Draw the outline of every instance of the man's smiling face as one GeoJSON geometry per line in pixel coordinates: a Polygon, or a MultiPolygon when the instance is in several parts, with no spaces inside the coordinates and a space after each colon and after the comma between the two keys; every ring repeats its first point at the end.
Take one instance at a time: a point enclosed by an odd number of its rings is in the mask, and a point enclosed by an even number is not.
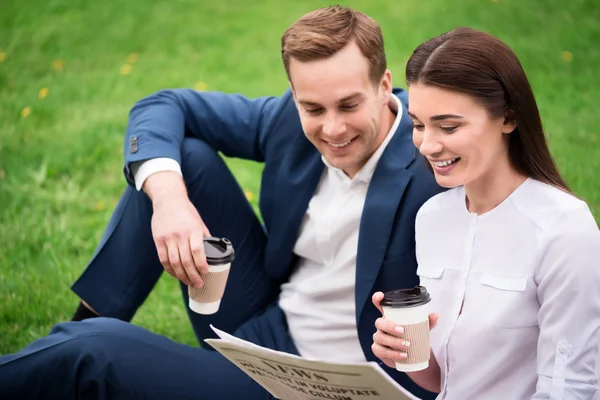
{"type": "Polygon", "coordinates": [[[368,160],[385,138],[389,126],[382,127],[383,114],[389,110],[388,106],[391,94],[391,73],[386,71],[378,84],[374,86],[369,73],[369,63],[355,43],[352,42],[331,57],[318,61],[301,62],[291,58],[290,66],[291,85],[305,135],[331,165],[344,171],[348,176],[353,177],[368,160]]]}

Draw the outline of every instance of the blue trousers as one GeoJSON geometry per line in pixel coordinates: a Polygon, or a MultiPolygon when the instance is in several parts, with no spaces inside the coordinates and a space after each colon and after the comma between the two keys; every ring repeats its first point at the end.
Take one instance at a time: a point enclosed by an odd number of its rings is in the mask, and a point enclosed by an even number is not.
{"type": "MultiPolygon", "coordinates": [[[[127,187],[86,270],[73,286],[74,291],[104,318],[57,324],[49,335],[34,342],[17,353],[0,357],[0,399],[43,399],[72,398],[95,399],[271,399],[270,395],[234,365],[208,346],[197,348],[176,343],[169,339],[123,321],[129,321],[150,293],[163,271],[157,255],[151,232],[152,205],[145,194],[127,187]]],[[[209,146],[197,139],[185,139],[182,149],[182,169],[190,197],[213,236],[230,238],[236,253],[220,308],[217,314],[206,316],[187,311],[195,333],[201,343],[206,338],[215,336],[209,324],[265,347],[298,354],[288,332],[284,316],[276,303],[280,283],[272,281],[263,271],[263,265],[266,234],[239,186],[221,158],[209,146]]],[[[182,286],[182,295],[187,308],[187,288],[182,286]]]]}

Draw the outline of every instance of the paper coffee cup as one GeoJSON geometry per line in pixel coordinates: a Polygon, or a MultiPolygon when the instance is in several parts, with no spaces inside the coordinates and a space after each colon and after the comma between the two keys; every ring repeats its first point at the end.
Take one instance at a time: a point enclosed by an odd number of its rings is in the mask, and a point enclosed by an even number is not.
{"type": "Polygon", "coordinates": [[[203,288],[197,288],[188,286],[189,307],[193,311],[200,314],[215,314],[218,310],[224,293],[231,264],[235,257],[233,248],[231,242],[225,238],[217,238],[209,237],[204,239],[204,247],[206,258],[208,265],[208,273],[200,275],[204,282],[203,288]]]}
{"type": "Polygon", "coordinates": [[[430,304],[431,298],[425,287],[421,286],[416,286],[413,288],[386,292],[381,303],[383,309],[384,317],[396,323],[404,328],[404,332],[396,336],[406,340],[410,343],[410,347],[400,350],[407,353],[408,357],[396,363],[396,370],[404,372],[409,372],[422,370],[428,368],[430,356],[429,325],[430,304]]]}

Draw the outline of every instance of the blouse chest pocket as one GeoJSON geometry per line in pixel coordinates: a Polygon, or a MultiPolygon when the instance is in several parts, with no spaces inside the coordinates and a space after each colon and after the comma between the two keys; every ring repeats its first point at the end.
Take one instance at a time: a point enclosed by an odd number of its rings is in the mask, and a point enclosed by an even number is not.
{"type": "Polygon", "coordinates": [[[419,265],[417,270],[417,274],[420,276],[427,278],[437,279],[441,278],[444,272],[444,268],[440,267],[425,265],[419,265]]]}
{"type": "Polygon", "coordinates": [[[525,328],[538,326],[538,322],[539,304],[537,299],[536,288],[532,279],[527,277],[505,277],[483,273],[479,280],[480,285],[477,295],[470,300],[477,302],[481,312],[489,318],[489,322],[492,326],[500,328],[525,328]]]}
{"type": "MultiPolygon", "coordinates": [[[[455,287],[453,283],[452,274],[458,274],[458,272],[442,267],[432,265],[422,264],[418,266],[417,273],[419,275],[420,285],[424,286],[430,294],[432,298],[432,303],[437,305],[445,299],[450,299],[456,295],[453,291],[455,287]]],[[[440,312],[436,308],[435,312],[440,312]]]]}
{"type": "Polygon", "coordinates": [[[427,265],[419,265],[417,269],[417,274],[420,280],[420,284],[425,287],[433,285],[438,285],[441,280],[444,273],[444,268],[440,267],[433,266],[427,265]]]}

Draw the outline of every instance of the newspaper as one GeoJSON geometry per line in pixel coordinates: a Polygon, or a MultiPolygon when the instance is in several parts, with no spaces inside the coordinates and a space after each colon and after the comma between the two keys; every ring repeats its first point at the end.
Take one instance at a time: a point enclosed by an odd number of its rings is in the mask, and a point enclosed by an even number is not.
{"type": "Polygon", "coordinates": [[[350,363],[336,363],[305,359],[298,356],[265,348],[238,338],[211,326],[220,339],[206,339],[205,341],[227,358],[263,387],[275,398],[285,400],[420,400],[390,378],[376,362],[350,363]]]}

